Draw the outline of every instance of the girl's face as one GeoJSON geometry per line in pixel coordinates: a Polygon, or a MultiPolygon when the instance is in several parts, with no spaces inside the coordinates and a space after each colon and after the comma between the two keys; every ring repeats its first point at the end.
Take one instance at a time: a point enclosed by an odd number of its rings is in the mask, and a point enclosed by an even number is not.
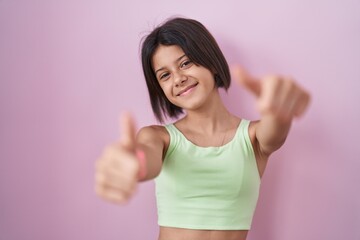
{"type": "Polygon", "coordinates": [[[212,94],[217,91],[213,74],[210,70],[194,63],[188,58],[180,47],[176,45],[167,46],[159,45],[154,54],[152,60],[153,69],[157,79],[168,100],[175,105],[186,110],[194,110],[204,105],[212,94]]]}

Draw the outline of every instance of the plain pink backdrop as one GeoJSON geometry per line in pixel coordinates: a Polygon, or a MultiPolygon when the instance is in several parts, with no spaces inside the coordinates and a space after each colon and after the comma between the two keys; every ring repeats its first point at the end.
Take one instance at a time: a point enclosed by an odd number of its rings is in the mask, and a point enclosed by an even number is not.
{"type": "MultiPolygon", "coordinates": [[[[360,194],[359,190],[360,148],[358,144],[360,115],[360,2],[356,0],[230,1],[167,1],[163,0],[141,1],[42,1],[38,0],[20,1],[0,0],[0,240],[38,240],[125,240],[156,239],[158,232],[153,182],[143,183],[132,201],[125,207],[113,205],[98,198],[94,193],[94,163],[105,145],[119,139],[118,119],[119,113],[130,109],[136,117],[139,127],[155,123],[151,110],[140,64],[139,45],[142,36],[163,20],[175,14],[197,19],[207,26],[216,38],[230,63],[240,63],[258,77],[271,72],[294,76],[313,96],[311,106],[305,117],[296,121],[284,147],[273,155],[263,179],[260,196],[249,240],[360,240],[360,194]]],[[[227,94],[223,94],[225,102],[232,111],[245,118],[256,119],[258,115],[253,97],[234,83],[227,94]]]]}

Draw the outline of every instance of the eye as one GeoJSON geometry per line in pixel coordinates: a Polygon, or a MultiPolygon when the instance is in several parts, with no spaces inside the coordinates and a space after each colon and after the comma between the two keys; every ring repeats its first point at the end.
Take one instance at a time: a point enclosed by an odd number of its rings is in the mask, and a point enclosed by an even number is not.
{"type": "Polygon", "coordinates": [[[184,69],[191,67],[193,62],[189,60],[186,60],[182,62],[180,66],[182,68],[186,68],[184,69]]]}
{"type": "Polygon", "coordinates": [[[169,76],[170,74],[167,72],[164,73],[159,76],[159,80],[166,80],[169,76]]]}

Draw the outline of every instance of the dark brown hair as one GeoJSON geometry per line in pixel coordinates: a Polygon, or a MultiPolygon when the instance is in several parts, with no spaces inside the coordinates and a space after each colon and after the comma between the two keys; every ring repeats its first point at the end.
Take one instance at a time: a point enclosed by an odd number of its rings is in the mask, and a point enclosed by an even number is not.
{"type": "Polygon", "coordinates": [[[209,31],[198,21],[191,19],[176,17],[178,18],[172,18],[154,29],[151,33],[146,36],[142,43],[141,54],[143,70],[149,93],[152,109],[155,116],[159,122],[164,122],[164,117],[177,118],[183,111],[181,108],[171,103],[166,97],[157,80],[152,64],[152,57],[159,45],[166,45],[164,46],[176,45],[182,48],[187,57],[196,64],[200,65],[208,69],[214,74],[215,86],[228,89],[231,81],[229,68],[225,58],[216,41],[209,31]]]}

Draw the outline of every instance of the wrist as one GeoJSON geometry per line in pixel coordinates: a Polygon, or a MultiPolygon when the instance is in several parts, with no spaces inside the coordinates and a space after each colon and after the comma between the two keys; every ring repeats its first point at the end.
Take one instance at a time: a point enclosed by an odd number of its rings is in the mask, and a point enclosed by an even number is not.
{"type": "Polygon", "coordinates": [[[138,149],[137,151],[136,149],[136,156],[139,163],[139,167],[138,178],[139,181],[144,180],[147,174],[147,164],[145,155],[144,151],[138,149]]]}

